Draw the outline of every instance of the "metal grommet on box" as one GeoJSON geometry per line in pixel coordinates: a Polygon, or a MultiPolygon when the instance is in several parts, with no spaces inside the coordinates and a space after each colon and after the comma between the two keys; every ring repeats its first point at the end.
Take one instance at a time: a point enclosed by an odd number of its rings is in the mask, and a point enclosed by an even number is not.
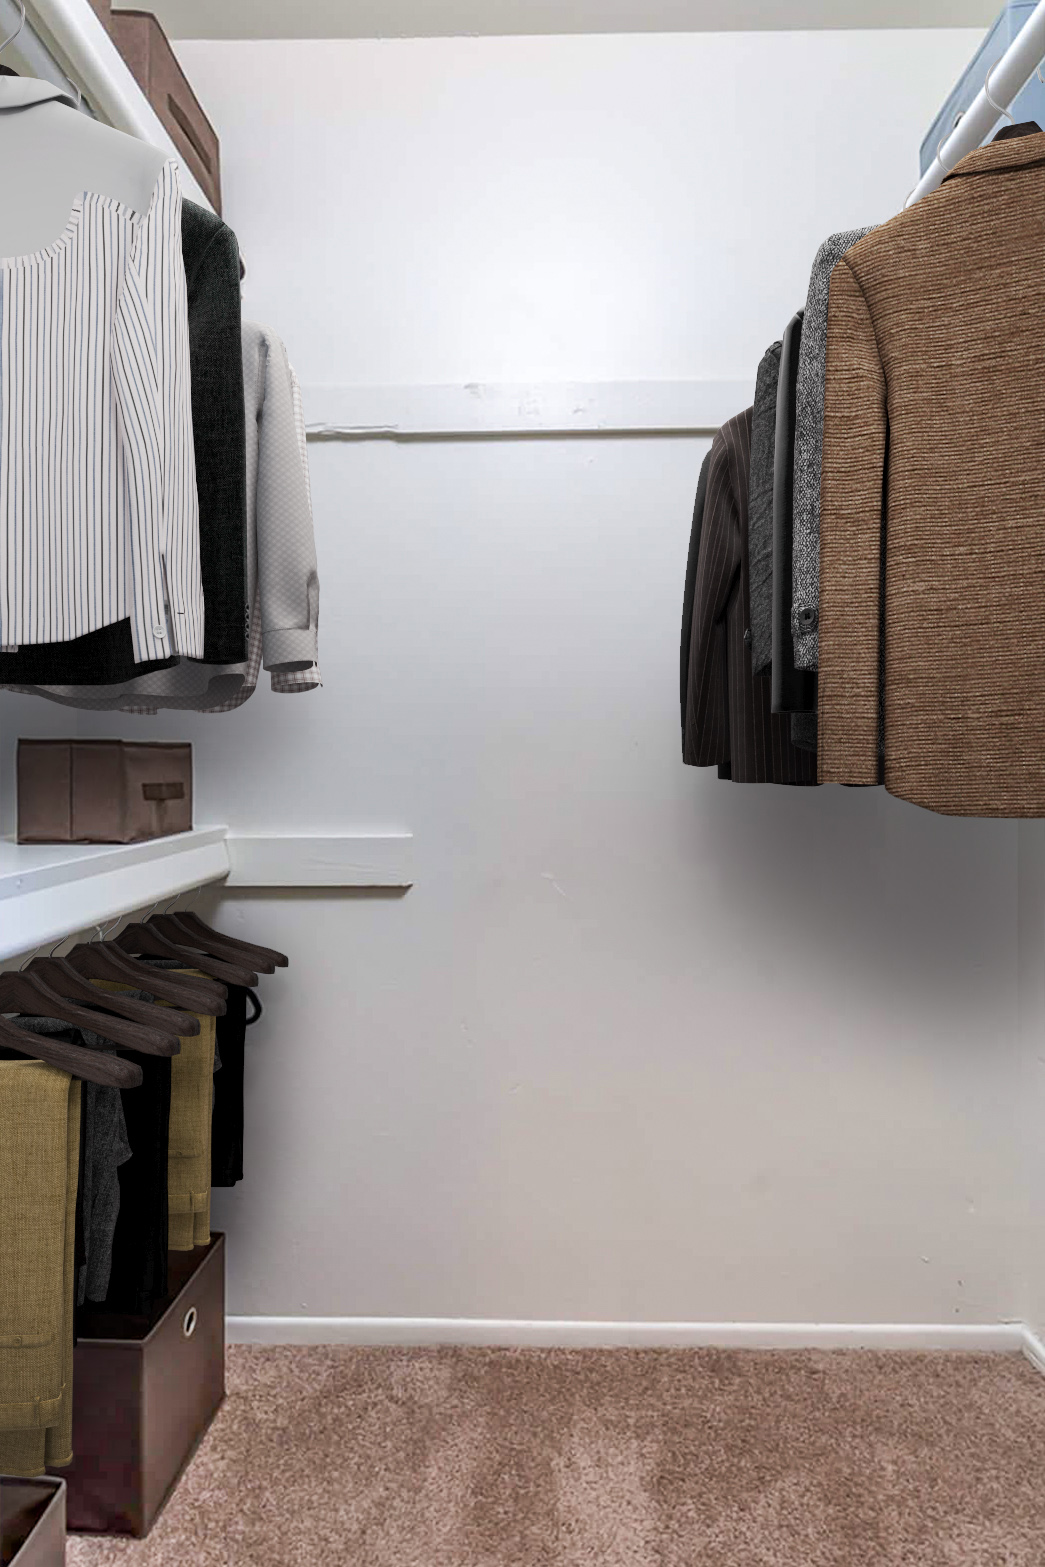
{"type": "Polygon", "coordinates": [[[182,1326],[183,1336],[187,1339],[191,1338],[195,1331],[198,1319],[197,1308],[193,1306],[186,1312],[182,1326]]]}

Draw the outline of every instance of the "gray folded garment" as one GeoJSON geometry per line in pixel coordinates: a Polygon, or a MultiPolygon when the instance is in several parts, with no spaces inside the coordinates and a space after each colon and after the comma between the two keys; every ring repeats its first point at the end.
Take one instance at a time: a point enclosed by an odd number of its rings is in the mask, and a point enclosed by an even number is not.
{"type": "MultiPolygon", "coordinates": [[[[81,1194],[85,1259],[77,1274],[76,1305],[83,1305],[85,1300],[103,1303],[108,1293],[114,1235],[120,1206],[119,1167],[131,1157],[121,1093],[117,1088],[86,1082],[82,1084],[83,1189],[81,1194]]],[[[117,1045],[90,1030],[71,1030],[67,1023],[55,1018],[20,1016],[12,1020],[25,1031],[43,1035],[60,1035],[105,1053],[115,1053],[117,1045]]]]}

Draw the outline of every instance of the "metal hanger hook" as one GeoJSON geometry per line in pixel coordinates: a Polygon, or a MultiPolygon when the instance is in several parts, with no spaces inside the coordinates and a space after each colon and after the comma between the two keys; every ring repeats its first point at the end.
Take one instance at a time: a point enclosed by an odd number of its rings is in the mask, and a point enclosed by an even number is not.
{"type": "Polygon", "coordinates": [[[14,32],[0,43],[0,53],[16,40],[25,26],[26,22],[26,0],[19,0],[20,18],[19,22],[14,32]]]}
{"type": "Polygon", "coordinates": [[[1006,116],[1012,124],[1016,123],[1013,115],[1010,110],[997,102],[993,97],[990,91],[990,80],[992,72],[998,62],[988,70],[983,90],[988,102],[998,113],[1006,116]]]}
{"type": "Polygon", "coordinates": [[[37,947],[31,952],[20,966],[18,972],[22,973],[38,954],[42,951],[42,947],[37,947]]]}

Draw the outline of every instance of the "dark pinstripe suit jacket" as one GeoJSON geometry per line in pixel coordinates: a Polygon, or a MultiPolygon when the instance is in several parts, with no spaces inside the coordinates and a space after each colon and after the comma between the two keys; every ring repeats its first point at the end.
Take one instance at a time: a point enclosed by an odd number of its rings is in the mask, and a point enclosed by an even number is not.
{"type": "Polygon", "coordinates": [[[748,410],[727,422],[713,440],[708,468],[694,596],[683,760],[694,766],[718,765],[720,776],[750,783],[815,784],[816,759],[792,746],[789,719],[771,712],[771,680],[769,674],[752,675],[749,621],[748,540],[748,491],[752,410],[748,410]]]}

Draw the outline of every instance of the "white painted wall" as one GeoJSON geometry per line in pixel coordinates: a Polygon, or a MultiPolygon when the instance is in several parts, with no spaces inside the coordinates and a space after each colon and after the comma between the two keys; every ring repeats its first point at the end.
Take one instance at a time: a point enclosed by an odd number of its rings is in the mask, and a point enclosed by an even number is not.
{"type": "MultiPolygon", "coordinates": [[[[415,830],[418,885],[405,896],[228,895],[218,916],[293,954],[293,968],[263,983],[267,1012],[251,1043],[247,1183],[214,1203],[230,1238],[232,1312],[269,1315],[978,1322],[1020,1315],[1028,1288],[1018,1260],[1027,1224],[1016,1123],[1026,1064],[1020,1025],[1016,824],[944,820],[871,791],[745,789],[680,766],[676,691],[678,622],[692,495],[705,441],[649,439],[313,444],[312,464],[323,587],[323,693],[299,700],[263,696],[223,719],[88,720],[8,696],[0,709],[2,733],[123,732],[194,739],[202,820],[230,818],[239,831],[415,830]]],[[[221,133],[227,211],[248,256],[247,311],[282,332],[306,384],[748,377],[803,295],[814,249],[832,229],[888,216],[915,180],[917,143],[978,35],[905,33],[180,45],[183,62],[221,133]]]]}

